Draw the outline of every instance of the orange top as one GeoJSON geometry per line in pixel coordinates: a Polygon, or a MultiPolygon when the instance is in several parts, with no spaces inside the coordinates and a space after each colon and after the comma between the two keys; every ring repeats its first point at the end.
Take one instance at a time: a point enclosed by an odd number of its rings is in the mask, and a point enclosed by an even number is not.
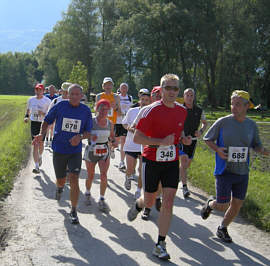
{"type": "MultiPolygon", "coordinates": [[[[108,94],[107,94],[104,92],[98,95],[101,97],[98,99],[105,99],[109,101],[110,103],[111,104],[116,102],[115,99],[114,93],[108,94]]],[[[111,106],[111,108],[108,114],[108,119],[114,124],[116,123],[117,117],[117,111],[115,111],[111,106]]]]}

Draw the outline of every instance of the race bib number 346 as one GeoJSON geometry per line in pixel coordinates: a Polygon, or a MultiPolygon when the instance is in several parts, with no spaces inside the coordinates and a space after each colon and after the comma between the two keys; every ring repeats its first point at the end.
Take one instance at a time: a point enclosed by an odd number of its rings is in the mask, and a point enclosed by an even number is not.
{"type": "Polygon", "coordinates": [[[63,118],[62,129],[62,131],[70,132],[75,133],[79,133],[80,131],[81,124],[81,120],[74,119],[68,118],[63,118]]]}
{"type": "Polygon", "coordinates": [[[158,148],[156,152],[156,161],[164,162],[165,161],[174,161],[176,157],[176,149],[174,145],[169,145],[171,146],[162,146],[158,147],[158,148]]]}
{"type": "Polygon", "coordinates": [[[228,150],[228,162],[246,162],[248,157],[248,147],[229,147],[228,150]]]}

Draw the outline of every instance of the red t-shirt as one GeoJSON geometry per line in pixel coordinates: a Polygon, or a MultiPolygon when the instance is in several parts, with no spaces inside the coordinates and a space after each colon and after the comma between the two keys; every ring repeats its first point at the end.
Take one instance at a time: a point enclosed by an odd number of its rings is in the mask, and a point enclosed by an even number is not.
{"type": "MultiPolygon", "coordinates": [[[[154,102],[154,103],[146,107],[136,127],[139,130],[147,136],[153,138],[164,138],[171,134],[175,134],[175,138],[174,143],[175,145],[179,143],[179,139],[181,135],[184,128],[184,124],[187,114],[186,108],[180,104],[176,102],[174,108],[170,108],[164,105],[161,99],[161,101],[154,102]]],[[[148,159],[153,161],[157,161],[157,148],[147,146],[144,146],[142,157],[143,156],[148,159]]],[[[179,160],[179,149],[176,145],[176,155],[174,161],[179,160]]]]}

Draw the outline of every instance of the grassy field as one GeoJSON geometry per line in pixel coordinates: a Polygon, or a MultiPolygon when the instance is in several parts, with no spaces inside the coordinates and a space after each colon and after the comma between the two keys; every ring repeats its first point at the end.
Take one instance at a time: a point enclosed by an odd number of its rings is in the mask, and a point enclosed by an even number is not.
{"type": "Polygon", "coordinates": [[[25,125],[23,121],[26,106],[26,102],[29,96],[16,96],[0,95],[0,151],[1,149],[0,158],[0,200],[9,193],[12,188],[14,179],[21,167],[23,161],[24,161],[28,158],[29,150],[30,137],[29,130],[29,125],[25,125]]]}
{"type": "MultiPolygon", "coordinates": [[[[258,227],[267,231],[270,232],[270,157],[267,157],[251,152],[250,176],[247,197],[243,207],[241,210],[241,215],[246,218],[258,227]]],[[[215,195],[215,179],[213,175],[215,160],[215,155],[206,145],[203,141],[199,141],[196,151],[194,159],[188,173],[189,179],[194,186],[199,187],[210,194],[215,195]]],[[[265,147],[270,148],[270,125],[259,125],[260,135],[265,147]]]]}

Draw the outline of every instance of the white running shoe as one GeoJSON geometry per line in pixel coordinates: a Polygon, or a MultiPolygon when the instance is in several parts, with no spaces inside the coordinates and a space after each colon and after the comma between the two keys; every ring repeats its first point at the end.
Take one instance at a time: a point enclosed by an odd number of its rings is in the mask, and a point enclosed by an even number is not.
{"type": "Polygon", "coordinates": [[[119,164],[118,168],[121,170],[125,170],[126,168],[126,167],[123,161],[122,160],[119,164]]]}
{"type": "Polygon", "coordinates": [[[110,210],[109,206],[107,204],[104,199],[100,199],[98,203],[98,206],[100,210],[101,211],[105,213],[108,213],[110,210]]]}
{"type": "Polygon", "coordinates": [[[131,180],[129,176],[127,176],[125,177],[125,181],[124,185],[127,190],[130,190],[131,188],[131,180]]]}
{"type": "Polygon", "coordinates": [[[91,201],[91,194],[89,193],[85,193],[85,203],[88,207],[89,206],[92,204],[91,201]]]}
{"type": "Polygon", "coordinates": [[[142,192],[137,190],[134,195],[135,200],[138,200],[136,199],[140,198],[141,194],[141,193],[142,192]]]}
{"type": "Polygon", "coordinates": [[[154,255],[163,260],[168,260],[170,259],[170,255],[168,253],[166,249],[166,245],[165,241],[161,241],[157,246],[156,244],[153,250],[153,255],[154,255]]]}

